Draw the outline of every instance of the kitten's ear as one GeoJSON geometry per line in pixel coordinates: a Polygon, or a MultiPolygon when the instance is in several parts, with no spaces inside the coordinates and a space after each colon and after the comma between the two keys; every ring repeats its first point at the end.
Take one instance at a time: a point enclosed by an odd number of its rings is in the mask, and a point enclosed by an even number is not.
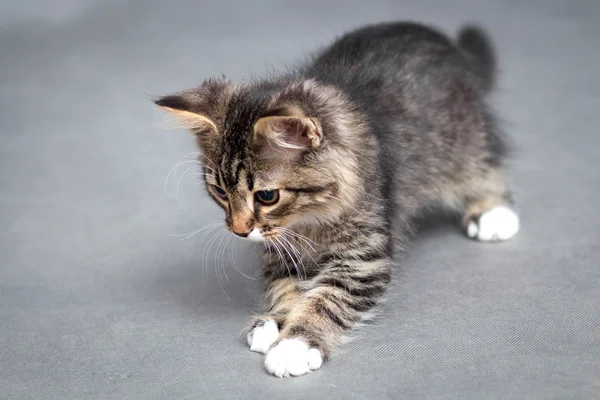
{"type": "Polygon", "coordinates": [[[174,117],[176,122],[183,127],[189,129],[198,136],[217,134],[221,129],[231,94],[231,83],[224,77],[220,79],[210,79],[205,81],[202,85],[195,89],[183,91],[172,95],[168,95],[155,100],[154,103],[174,117]]]}
{"type": "Polygon", "coordinates": [[[276,156],[281,153],[300,153],[317,147],[321,144],[322,134],[321,129],[318,122],[308,117],[290,116],[268,116],[258,120],[254,127],[254,141],[261,149],[264,155],[269,155],[276,156]]]}

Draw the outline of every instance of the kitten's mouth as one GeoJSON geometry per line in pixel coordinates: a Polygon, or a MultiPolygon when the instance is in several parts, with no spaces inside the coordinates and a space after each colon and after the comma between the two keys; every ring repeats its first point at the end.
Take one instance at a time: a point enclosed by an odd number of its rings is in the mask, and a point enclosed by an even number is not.
{"type": "Polygon", "coordinates": [[[245,237],[249,240],[257,242],[261,242],[265,240],[265,239],[270,233],[263,234],[259,228],[255,228],[245,237]]]}
{"type": "Polygon", "coordinates": [[[280,235],[280,231],[276,228],[269,227],[265,227],[261,228],[257,228],[252,231],[247,237],[256,241],[262,241],[260,242],[277,240],[280,235]],[[253,232],[257,232],[254,234],[254,238],[251,238],[253,232]]]}
{"type": "Polygon", "coordinates": [[[259,242],[264,242],[268,240],[276,240],[280,233],[277,229],[272,228],[268,227],[264,227],[260,228],[255,228],[247,234],[243,235],[244,234],[239,234],[233,231],[231,232],[242,238],[250,241],[259,242]]]}

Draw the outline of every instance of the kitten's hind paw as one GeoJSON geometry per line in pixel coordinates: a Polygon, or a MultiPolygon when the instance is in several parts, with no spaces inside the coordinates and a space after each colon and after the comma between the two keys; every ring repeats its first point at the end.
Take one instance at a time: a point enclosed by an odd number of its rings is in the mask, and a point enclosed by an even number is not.
{"type": "Polygon", "coordinates": [[[315,348],[311,348],[303,339],[297,338],[292,339],[287,339],[283,340],[270,350],[267,354],[265,361],[265,366],[268,372],[278,377],[300,376],[317,369],[321,367],[323,360],[322,352],[315,348]]]}
{"type": "Polygon", "coordinates": [[[250,350],[256,352],[266,354],[271,346],[279,336],[279,331],[276,322],[272,319],[267,319],[257,324],[254,328],[250,330],[247,336],[248,345],[250,346],[250,350]]]}
{"type": "Polygon", "coordinates": [[[484,212],[477,218],[472,219],[467,223],[466,232],[470,238],[482,241],[501,241],[511,239],[519,230],[520,226],[519,217],[511,208],[504,206],[498,206],[484,212]]]}

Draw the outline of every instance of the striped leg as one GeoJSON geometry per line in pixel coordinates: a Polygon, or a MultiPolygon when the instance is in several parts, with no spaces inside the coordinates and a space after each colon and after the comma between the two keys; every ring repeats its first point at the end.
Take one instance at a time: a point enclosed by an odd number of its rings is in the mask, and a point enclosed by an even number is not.
{"type": "Polygon", "coordinates": [[[277,279],[266,283],[266,293],[265,297],[266,313],[253,318],[247,338],[250,350],[265,354],[279,336],[279,331],[283,325],[287,315],[300,296],[299,279],[295,276],[277,279]]]}
{"type": "Polygon", "coordinates": [[[323,359],[331,354],[345,333],[349,332],[357,323],[369,316],[369,312],[382,296],[390,279],[391,271],[391,260],[379,250],[368,248],[357,254],[356,249],[347,251],[353,255],[347,258],[339,258],[344,255],[338,251],[321,265],[321,271],[317,276],[303,284],[303,292],[289,312],[282,330],[267,354],[265,364],[268,371],[277,376],[282,377],[302,375],[321,366],[323,359]]]}

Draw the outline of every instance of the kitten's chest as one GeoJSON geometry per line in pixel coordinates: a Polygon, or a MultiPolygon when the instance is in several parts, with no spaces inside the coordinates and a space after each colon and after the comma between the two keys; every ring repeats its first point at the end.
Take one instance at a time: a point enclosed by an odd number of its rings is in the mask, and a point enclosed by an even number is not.
{"type": "Polygon", "coordinates": [[[292,234],[288,235],[288,242],[293,249],[293,252],[298,263],[300,263],[312,269],[318,269],[321,264],[323,259],[329,257],[332,251],[333,244],[331,238],[321,230],[303,229],[298,229],[292,234]]]}

